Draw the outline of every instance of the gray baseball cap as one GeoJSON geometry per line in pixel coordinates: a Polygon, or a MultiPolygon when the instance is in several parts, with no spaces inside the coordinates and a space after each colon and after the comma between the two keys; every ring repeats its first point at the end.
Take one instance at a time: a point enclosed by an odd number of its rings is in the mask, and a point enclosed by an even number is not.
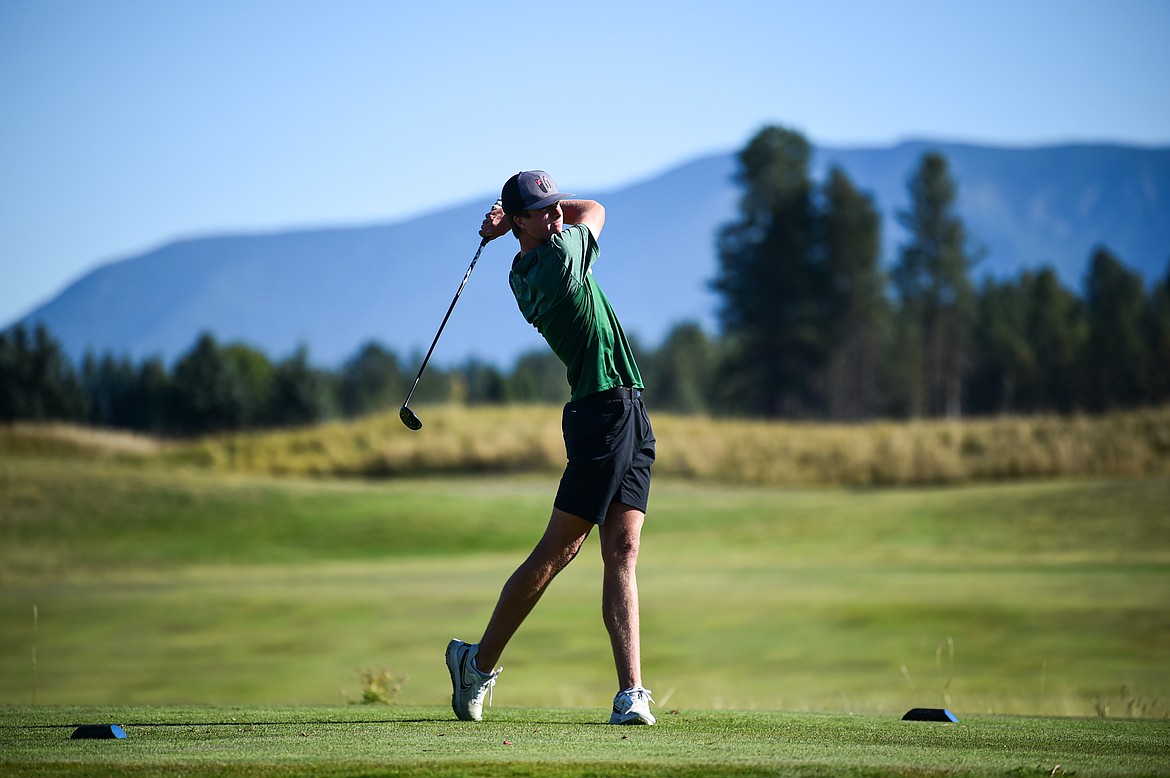
{"type": "Polygon", "coordinates": [[[509,215],[520,211],[541,209],[574,195],[559,192],[553,179],[543,170],[521,171],[510,178],[503,187],[501,194],[502,206],[505,213],[509,215]]]}

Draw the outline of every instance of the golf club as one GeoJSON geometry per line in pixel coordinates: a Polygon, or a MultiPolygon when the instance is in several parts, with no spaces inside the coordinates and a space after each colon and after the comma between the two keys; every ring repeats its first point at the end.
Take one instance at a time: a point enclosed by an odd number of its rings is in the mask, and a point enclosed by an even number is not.
{"type": "MultiPolygon", "coordinates": [[[[428,352],[423,360],[417,375],[400,410],[400,419],[407,428],[416,431],[422,428],[422,421],[408,405],[412,395],[419,382],[439,339],[464,287],[468,280],[478,260],[483,249],[491,239],[484,237],[469,266],[441,323],[428,352]]],[[[497,200],[492,209],[500,206],[501,202],[497,200]]]]}

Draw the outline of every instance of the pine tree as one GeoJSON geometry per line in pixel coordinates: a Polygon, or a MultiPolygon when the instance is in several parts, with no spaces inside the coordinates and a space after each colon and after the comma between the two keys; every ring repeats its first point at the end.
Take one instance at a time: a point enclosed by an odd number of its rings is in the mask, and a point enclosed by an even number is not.
{"type": "Polygon", "coordinates": [[[566,371],[565,365],[549,350],[535,350],[527,353],[519,357],[511,374],[505,382],[506,398],[512,402],[534,403],[563,401],[567,394],[566,371]]]}
{"type": "Polygon", "coordinates": [[[711,285],[724,297],[719,315],[729,351],[722,373],[727,399],[744,411],[771,416],[805,416],[819,412],[822,402],[819,378],[827,355],[826,320],[827,279],[823,265],[816,262],[813,190],[808,171],[811,148],[807,140],[795,131],[769,126],[758,133],[740,153],[737,181],[743,188],[739,220],[724,227],[718,237],[719,272],[711,285]]]}
{"type": "Polygon", "coordinates": [[[1146,321],[1146,335],[1149,353],[1149,371],[1147,383],[1149,394],[1148,401],[1155,404],[1162,404],[1170,402],[1170,262],[1168,262],[1165,275],[1155,286],[1150,296],[1146,321]]]}
{"type": "Polygon", "coordinates": [[[652,387],[655,408],[683,414],[698,414],[711,410],[711,400],[716,367],[716,348],[699,325],[693,322],[685,322],[677,325],[670,331],[659,349],[648,356],[643,373],[647,386],[652,387]]]}
{"type": "Polygon", "coordinates": [[[1009,413],[1029,410],[1033,401],[1029,391],[1036,382],[1037,365],[1035,353],[1028,337],[1029,289],[1032,280],[1026,273],[1016,279],[1003,281],[985,280],[976,297],[973,337],[972,369],[968,382],[969,409],[974,413],[1009,413]]]}
{"type": "Polygon", "coordinates": [[[336,393],[332,375],[312,366],[309,361],[307,346],[301,346],[290,356],[277,363],[273,371],[269,411],[271,422],[279,426],[295,426],[315,423],[327,418],[333,414],[336,393]]]}
{"type": "Polygon", "coordinates": [[[1145,288],[1141,276],[1126,267],[1108,248],[1098,247],[1093,253],[1090,263],[1085,299],[1088,332],[1082,367],[1087,380],[1087,399],[1091,410],[1100,411],[1137,406],[1148,396],[1146,389],[1148,350],[1143,333],[1142,321],[1146,306],[1145,288]]]}
{"type": "Polygon", "coordinates": [[[254,420],[252,413],[254,407],[253,396],[244,372],[238,369],[239,359],[230,357],[210,333],[204,333],[197,340],[193,347],[179,359],[174,370],[175,407],[176,415],[174,422],[179,431],[197,434],[230,429],[241,429],[254,420]]]}
{"type": "Polygon", "coordinates": [[[885,295],[885,278],[880,266],[881,244],[880,216],[872,198],[858,191],[843,171],[834,167],[824,186],[824,211],[820,218],[823,259],[830,284],[830,337],[831,351],[826,369],[826,409],[830,418],[857,419],[873,416],[880,411],[879,372],[883,333],[887,330],[888,305],[885,295]]]}
{"type": "Polygon", "coordinates": [[[59,343],[43,324],[37,324],[30,337],[25,325],[18,325],[8,332],[0,333],[0,421],[35,420],[82,421],[85,416],[85,395],[75,369],[59,343]]]}
{"type": "Polygon", "coordinates": [[[1082,349],[1085,336],[1084,309],[1076,294],[1062,285],[1054,270],[1045,267],[1033,277],[1028,287],[1026,335],[1035,359],[1035,385],[1028,390],[1033,410],[1069,413],[1079,406],[1081,380],[1077,364],[1077,355],[1082,349]]]}
{"type": "Polygon", "coordinates": [[[927,152],[908,182],[911,204],[909,210],[899,214],[899,220],[909,233],[909,240],[902,248],[892,276],[897,290],[903,318],[898,349],[918,360],[905,377],[909,389],[907,406],[911,415],[959,417],[962,411],[962,385],[970,360],[970,333],[974,299],[969,274],[973,262],[968,252],[966,230],[956,211],[956,186],[950,175],[945,157],[938,153],[927,152]]]}
{"type": "Polygon", "coordinates": [[[353,417],[394,406],[406,395],[406,385],[396,356],[377,343],[370,342],[364,345],[355,356],[344,364],[339,379],[339,401],[342,413],[346,416],[353,417]]]}

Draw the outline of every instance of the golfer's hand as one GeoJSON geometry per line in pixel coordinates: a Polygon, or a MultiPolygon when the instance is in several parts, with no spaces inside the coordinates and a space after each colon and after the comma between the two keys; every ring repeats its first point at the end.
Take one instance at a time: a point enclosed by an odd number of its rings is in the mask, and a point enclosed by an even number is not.
{"type": "Polygon", "coordinates": [[[485,216],[479,231],[479,235],[490,240],[500,237],[506,234],[510,231],[510,226],[501,207],[494,206],[485,216]]]}

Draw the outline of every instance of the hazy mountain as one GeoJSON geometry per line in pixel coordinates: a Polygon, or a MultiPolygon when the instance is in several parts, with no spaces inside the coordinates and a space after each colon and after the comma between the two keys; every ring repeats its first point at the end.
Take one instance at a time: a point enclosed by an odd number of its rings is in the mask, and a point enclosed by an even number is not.
{"type": "MultiPolygon", "coordinates": [[[[201,331],[210,330],[222,341],[242,340],[279,359],[303,343],[316,363],[334,367],[370,339],[384,344],[415,364],[429,344],[478,245],[476,230],[495,193],[486,191],[481,198],[420,217],[392,224],[183,240],[96,269],[25,319],[44,322],[74,357],[90,351],[171,359],[188,349],[201,331]]],[[[813,174],[820,180],[831,164],[840,165],[859,187],[872,195],[885,216],[886,263],[892,262],[903,236],[894,215],[906,205],[906,181],[926,149],[945,153],[959,186],[959,208],[975,243],[985,254],[975,274],[1011,275],[1022,268],[1050,264],[1078,293],[1090,251],[1101,242],[1149,280],[1164,277],[1170,255],[1170,149],[1087,145],[1019,149],[911,142],[884,148],[818,149],[813,174]]],[[[736,217],[735,153],[700,158],[645,181],[608,192],[579,191],[565,180],[561,185],[608,206],[596,274],[632,335],[653,346],[680,320],[698,320],[714,333],[718,300],[707,288],[716,270],[715,237],[719,227],[736,217]]],[[[519,353],[543,347],[539,335],[520,318],[507,286],[505,274],[517,244],[505,237],[487,246],[452,316],[434,357],[436,363],[452,365],[474,356],[507,368],[519,353]]]]}

